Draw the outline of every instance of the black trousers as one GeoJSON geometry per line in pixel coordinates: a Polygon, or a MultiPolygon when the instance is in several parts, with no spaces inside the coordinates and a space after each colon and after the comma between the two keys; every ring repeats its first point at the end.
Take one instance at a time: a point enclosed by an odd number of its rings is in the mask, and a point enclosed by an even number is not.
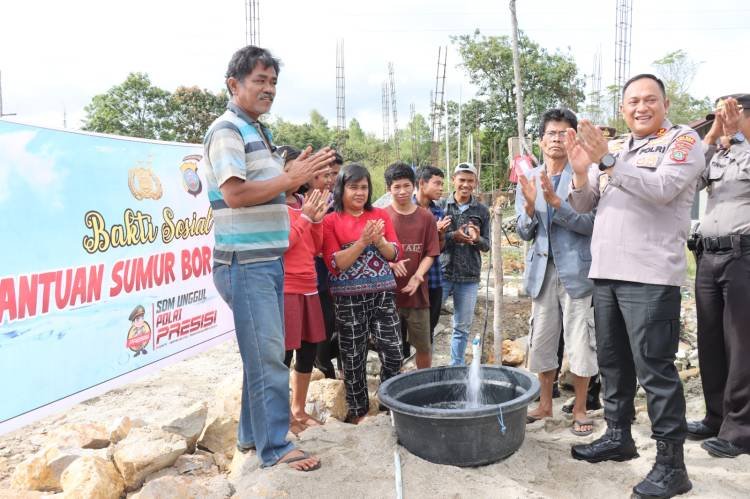
{"type": "Polygon", "coordinates": [[[439,321],[440,314],[442,306],[442,287],[437,287],[435,288],[429,288],[430,314],[430,339],[432,344],[434,340],[434,330],[439,321]]]}
{"type": "Polygon", "coordinates": [[[332,361],[333,358],[337,358],[339,369],[341,369],[342,364],[340,360],[338,344],[338,340],[335,334],[335,313],[333,300],[328,290],[319,288],[319,295],[324,321],[326,333],[326,340],[317,343],[317,353],[315,361],[315,366],[323,372],[326,378],[332,379],[336,379],[336,373],[332,361]]]}
{"type": "Polygon", "coordinates": [[[719,437],[746,449],[750,449],[750,248],[744,248],[739,255],[731,250],[714,253],[704,252],[700,258],[696,276],[696,295],[698,335],[698,352],[703,389],[707,412],[703,423],[719,431],[719,437]]]}
{"type": "Polygon", "coordinates": [[[381,361],[380,382],[384,381],[399,374],[402,362],[400,334],[400,323],[393,292],[378,292],[361,295],[334,297],[335,302],[337,329],[339,336],[339,346],[343,363],[344,381],[349,418],[356,418],[367,414],[369,410],[369,401],[366,371],[368,339],[372,341],[381,361]]]}
{"type": "Polygon", "coordinates": [[[646,391],[648,411],[652,426],[652,438],[680,443],[684,442],[687,430],[683,387],[674,363],[679,341],[680,287],[597,279],[593,296],[594,301],[598,359],[604,390],[604,412],[606,421],[629,427],[635,414],[634,403],[637,380],[646,391]]]}

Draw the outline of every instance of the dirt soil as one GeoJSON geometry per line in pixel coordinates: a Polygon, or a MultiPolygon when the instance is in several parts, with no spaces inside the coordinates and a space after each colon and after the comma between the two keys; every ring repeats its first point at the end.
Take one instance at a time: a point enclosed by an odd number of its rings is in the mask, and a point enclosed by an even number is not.
{"type": "MultiPolygon", "coordinates": [[[[378,498],[395,496],[394,450],[401,458],[404,498],[546,497],[575,498],[629,497],[631,489],[649,471],[655,457],[655,443],[651,438],[644,398],[637,398],[638,415],[633,431],[641,457],[624,463],[607,462],[594,465],[572,460],[569,446],[596,439],[605,430],[600,411],[593,414],[596,423],[594,435],[580,439],[570,433],[571,420],[561,415],[560,406],[571,394],[566,392],[555,403],[555,417],[526,426],[526,438],[519,451],[501,462],[477,468],[462,468],[432,464],[413,455],[398,444],[390,417],[382,413],[357,427],[331,420],[323,427],[306,430],[298,440],[301,447],[320,456],[324,466],[313,473],[299,473],[284,467],[259,469],[253,453],[238,458],[230,478],[235,490],[235,497],[324,497],[328,496],[378,498]]],[[[39,449],[47,433],[62,424],[87,421],[108,422],[122,415],[157,424],[179,407],[187,407],[200,400],[212,401],[217,384],[242,369],[235,341],[227,342],[204,353],[178,363],[150,376],[73,407],[64,414],[47,418],[15,432],[0,437],[0,498],[10,485],[9,478],[15,465],[39,449]]],[[[697,443],[688,441],[685,448],[685,458],[694,489],[684,497],[727,498],[748,497],[750,489],[750,455],[721,460],[710,457],[697,443]]],[[[505,296],[503,331],[510,339],[528,334],[529,299],[505,296]]],[[[441,318],[442,333],[436,336],[434,365],[447,365],[449,357],[449,315],[441,318]]],[[[701,417],[704,409],[699,379],[691,379],[686,386],[689,418],[701,417]]],[[[480,299],[472,333],[480,333],[484,326],[484,301],[480,299]]],[[[487,331],[493,331],[490,310],[487,331]]]]}

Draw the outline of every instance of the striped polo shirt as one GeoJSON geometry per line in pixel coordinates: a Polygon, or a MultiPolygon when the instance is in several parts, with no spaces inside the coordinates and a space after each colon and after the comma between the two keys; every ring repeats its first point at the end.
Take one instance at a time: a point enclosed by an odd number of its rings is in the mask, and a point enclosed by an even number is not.
{"type": "Polygon", "coordinates": [[[238,263],[249,263],[273,260],[282,256],[288,246],[289,220],[284,193],[280,193],[276,198],[263,204],[249,207],[231,208],[226,204],[219,186],[232,177],[250,181],[264,181],[283,173],[283,159],[274,152],[270,131],[251,118],[235,104],[230,101],[227,111],[212,123],[204,140],[204,157],[206,176],[207,192],[214,215],[214,233],[215,237],[214,258],[215,263],[231,264],[233,255],[236,255],[238,263]]]}

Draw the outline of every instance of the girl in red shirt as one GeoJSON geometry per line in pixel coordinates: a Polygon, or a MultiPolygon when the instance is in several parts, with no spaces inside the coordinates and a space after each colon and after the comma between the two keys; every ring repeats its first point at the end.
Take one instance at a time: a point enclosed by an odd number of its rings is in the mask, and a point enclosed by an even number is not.
{"type": "Polygon", "coordinates": [[[385,211],[371,205],[372,186],[368,169],[355,163],[345,166],[337,177],[334,189],[334,211],[323,219],[323,257],[330,271],[330,291],[334,298],[339,344],[343,365],[349,422],[359,423],[369,411],[369,400],[366,378],[366,366],[368,338],[372,339],[381,361],[381,382],[399,373],[402,361],[399,317],[394,302],[395,279],[388,262],[397,260],[401,250],[391,219],[385,211]]]}
{"type": "MultiPolygon", "coordinates": [[[[313,258],[322,251],[322,220],[328,206],[329,191],[311,190],[304,199],[295,189],[286,192],[286,200],[290,221],[289,246],[283,257],[284,265],[285,364],[291,368],[292,357],[296,356],[291,378],[290,430],[296,435],[310,426],[317,426],[322,424],[305,411],[306,399],[318,343],[326,339],[326,335],[322,311],[317,288],[317,275],[313,258]]],[[[285,159],[290,160],[298,156],[299,152],[292,150],[285,159]]]]}

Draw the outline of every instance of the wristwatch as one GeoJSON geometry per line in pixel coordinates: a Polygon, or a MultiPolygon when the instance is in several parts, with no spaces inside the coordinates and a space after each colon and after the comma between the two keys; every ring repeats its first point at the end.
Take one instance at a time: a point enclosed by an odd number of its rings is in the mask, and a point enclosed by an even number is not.
{"type": "Polygon", "coordinates": [[[614,156],[610,153],[606,153],[601,159],[599,165],[598,165],[600,170],[603,171],[615,165],[616,160],[614,156]]]}
{"type": "Polygon", "coordinates": [[[746,139],[744,135],[741,131],[738,131],[738,132],[734,134],[730,140],[730,145],[738,144],[744,142],[746,139]]]}

